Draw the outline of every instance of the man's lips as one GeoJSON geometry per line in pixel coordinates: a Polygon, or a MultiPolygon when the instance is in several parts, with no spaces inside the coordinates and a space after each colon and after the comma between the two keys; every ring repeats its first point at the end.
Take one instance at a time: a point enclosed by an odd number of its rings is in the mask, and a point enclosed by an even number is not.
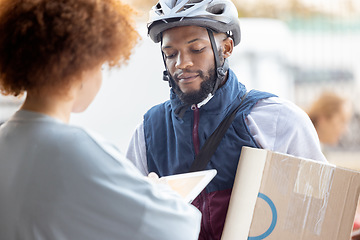
{"type": "Polygon", "coordinates": [[[197,78],[200,75],[198,74],[180,74],[175,78],[180,82],[190,82],[197,78]]]}

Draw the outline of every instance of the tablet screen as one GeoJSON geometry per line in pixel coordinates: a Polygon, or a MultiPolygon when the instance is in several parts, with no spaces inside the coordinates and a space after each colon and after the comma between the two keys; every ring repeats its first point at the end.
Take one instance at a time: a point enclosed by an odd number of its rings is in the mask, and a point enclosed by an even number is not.
{"type": "Polygon", "coordinates": [[[165,178],[170,187],[184,198],[187,202],[191,203],[217,174],[217,171],[214,169],[210,170],[207,170],[195,172],[180,174],[162,177],[165,178]]]}

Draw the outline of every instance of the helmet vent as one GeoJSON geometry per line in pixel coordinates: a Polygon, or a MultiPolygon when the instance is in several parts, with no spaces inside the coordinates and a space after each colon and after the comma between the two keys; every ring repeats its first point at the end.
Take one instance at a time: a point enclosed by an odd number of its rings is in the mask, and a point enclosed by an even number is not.
{"type": "Polygon", "coordinates": [[[182,11],[184,11],[194,6],[196,4],[189,3],[191,4],[187,4],[185,5],[176,12],[178,13],[182,11]]]}
{"type": "Polygon", "coordinates": [[[203,2],[203,0],[188,0],[186,4],[176,12],[178,13],[182,11],[186,11],[186,10],[191,8],[195,6],[197,4],[203,2]]]}
{"type": "Polygon", "coordinates": [[[155,7],[155,10],[156,14],[160,15],[164,15],[163,14],[162,8],[160,3],[157,3],[155,7]]]}
{"type": "Polygon", "coordinates": [[[207,12],[208,10],[208,12],[216,15],[220,15],[224,13],[225,5],[223,4],[218,4],[214,6],[212,6],[206,9],[207,12]]]}

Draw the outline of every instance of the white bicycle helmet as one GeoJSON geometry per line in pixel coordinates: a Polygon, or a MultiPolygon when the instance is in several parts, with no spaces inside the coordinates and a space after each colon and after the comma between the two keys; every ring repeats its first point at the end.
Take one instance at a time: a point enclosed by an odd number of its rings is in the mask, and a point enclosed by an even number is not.
{"type": "Polygon", "coordinates": [[[235,47],[240,42],[241,36],[237,9],[234,4],[229,0],[160,0],[150,11],[150,16],[148,24],[148,33],[151,39],[156,43],[160,42],[162,37],[162,32],[173,27],[193,25],[210,29],[216,32],[226,33],[233,38],[235,47]]]}

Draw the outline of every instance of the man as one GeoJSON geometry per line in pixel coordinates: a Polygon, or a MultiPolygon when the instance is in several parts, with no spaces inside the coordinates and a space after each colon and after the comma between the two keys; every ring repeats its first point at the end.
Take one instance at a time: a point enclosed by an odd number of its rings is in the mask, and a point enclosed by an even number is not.
{"type": "Polygon", "coordinates": [[[110,67],[123,64],[129,57],[138,37],[131,20],[132,12],[130,8],[117,0],[100,1],[96,0],[2,0],[0,6],[0,93],[16,96],[26,92],[26,96],[24,102],[18,111],[0,126],[0,240],[7,240],[155,240],[189,240],[197,238],[200,230],[201,213],[169,189],[160,184],[154,184],[145,177],[115,148],[107,141],[81,128],[68,124],[71,113],[84,111],[92,102],[100,88],[102,77],[101,67],[105,64],[110,67]]]}
{"type": "Polygon", "coordinates": [[[207,165],[205,169],[217,169],[218,175],[192,203],[202,212],[202,226],[199,239],[220,239],[225,219],[238,161],[242,146],[263,148],[322,161],[326,161],[321,152],[318,138],[311,122],[305,113],[293,104],[278,98],[272,94],[252,90],[246,95],[247,90],[237,79],[234,73],[228,67],[227,58],[231,56],[232,50],[240,41],[240,30],[236,8],[229,0],[178,0],[159,1],[151,10],[147,33],[155,43],[160,42],[165,66],[164,78],[169,81],[171,88],[170,100],[151,109],[145,114],[143,123],[137,129],[129,146],[127,156],[145,175],[152,171],[161,176],[189,171],[196,155],[200,152],[201,148],[223,119],[242,103],[233,121],[207,165]]]}

